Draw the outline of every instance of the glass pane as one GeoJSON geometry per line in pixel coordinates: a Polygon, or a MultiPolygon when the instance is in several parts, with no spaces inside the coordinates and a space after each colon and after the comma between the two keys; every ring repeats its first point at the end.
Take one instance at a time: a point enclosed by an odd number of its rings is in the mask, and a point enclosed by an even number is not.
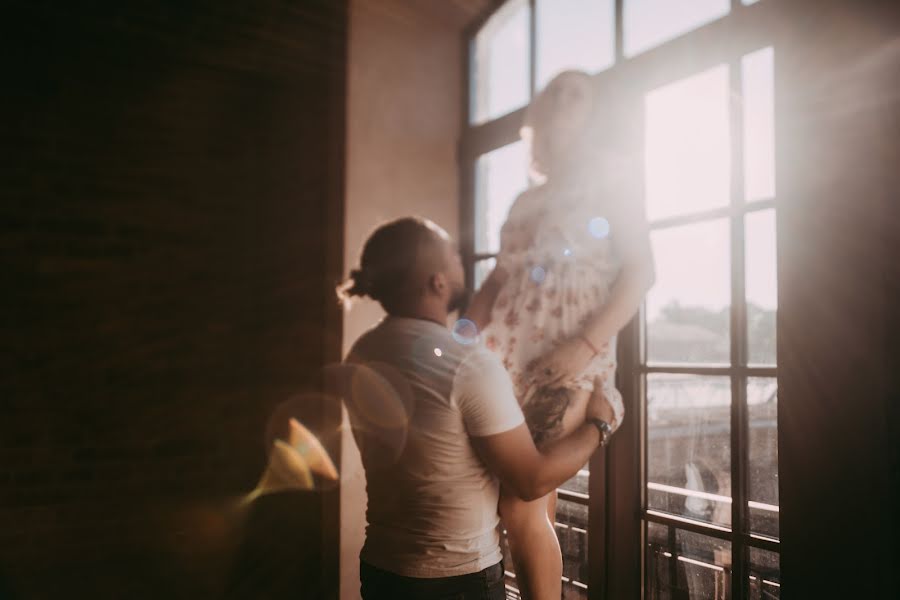
{"type": "Polygon", "coordinates": [[[713,221],[675,228],[659,230],[652,233],[651,238],[656,268],[656,283],[647,296],[646,307],[648,361],[659,363],[730,363],[730,265],[729,224],[725,218],[713,221]]]}
{"type": "Polygon", "coordinates": [[[731,383],[729,378],[671,374],[649,374],[647,378],[647,426],[648,504],[649,508],[701,521],[727,526],[731,524],[730,455],[730,417],[731,383]]]}
{"type": "Polygon", "coordinates": [[[589,568],[588,559],[588,541],[587,537],[588,507],[564,500],[557,500],[556,531],[559,541],[563,559],[563,599],[587,599],[587,585],[589,568]]]}
{"type": "Polygon", "coordinates": [[[560,486],[560,489],[585,494],[589,494],[589,464],[586,464],[576,475],[560,486]]]}
{"type": "Polygon", "coordinates": [[[776,364],[776,329],[777,295],[776,249],[775,210],[767,210],[746,214],[745,225],[746,253],[745,251],[748,342],[748,360],[750,364],[759,364],[772,365],[776,364]]]}
{"type": "Polygon", "coordinates": [[[559,72],[569,69],[577,69],[589,72],[596,72],[611,66],[615,61],[614,46],[615,33],[614,0],[538,0],[536,4],[537,86],[540,90],[559,72]]]}
{"type": "Polygon", "coordinates": [[[670,0],[624,0],[624,54],[630,57],[722,17],[730,12],[730,0],[692,0],[688,2],[681,2],[670,0]]]}
{"type": "Polygon", "coordinates": [[[496,265],[496,259],[491,258],[476,262],[474,270],[474,289],[476,290],[480,288],[484,281],[489,275],[496,265]]]}
{"type": "Polygon", "coordinates": [[[749,596],[750,600],[776,600],[780,598],[780,558],[778,554],[768,551],[751,547],[749,550],[750,566],[749,596]]]}
{"type": "Polygon", "coordinates": [[[652,220],[726,206],[730,198],[730,156],[728,67],[723,65],[657,89],[647,94],[645,100],[645,177],[648,218],[652,220]]]}
{"type": "Polygon", "coordinates": [[[773,49],[769,47],[742,57],[744,140],[744,163],[745,199],[749,201],[775,197],[774,158],[774,114],[773,49]]]}
{"type": "Polygon", "coordinates": [[[530,98],[529,34],[530,26],[528,0],[510,0],[494,14],[476,36],[473,43],[471,114],[473,123],[480,123],[503,115],[526,104],[530,98]]]}
{"type": "Polygon", "coordinates": [[[500,230],[516,197],[528,187],[528,162],[526,145],[520,141],[503,147],[479,157],[476,167],[475,238],[475,251],[479,253],[498,252],[500,244],[500,230]]]}
{"type": "Polygon", "coordinates": [[[646,598],[650,600],[679,600],[683,598],[698,599],[723,600],[730,599],[731,544],[727,541],[671,528],[665,525],[648,523],[647,569],[646,598]]]}
{"type": "Polygon", "coordinates": [[[747,395],[749,422],[748,479],[749,525],[752,532],[778,538],[779,534],[778,446],[777,441],[777,380],[773,378],[748,378],[747,395]]]}

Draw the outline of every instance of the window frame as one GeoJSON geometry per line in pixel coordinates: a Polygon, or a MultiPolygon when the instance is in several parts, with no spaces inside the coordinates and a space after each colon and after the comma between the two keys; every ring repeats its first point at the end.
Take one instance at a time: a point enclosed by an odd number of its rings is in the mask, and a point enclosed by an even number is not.
{"type": "MultiPolygon", "coordinates": [[[[731,185],[728,205],[694,214],[669,217],[648,223],[651,231],[721,218],[730,220],[730,363],[723,366],[647,364],[644,308],[619,335],[617,382],[629,415],[608,448],[597,452],[590,461],[589,496],[560,489],[558,498],[588,506],[588,549],[590,578],[588,596],[592,599],[645,597],[646,522],[653,522],[731,542],[732,554],[731,599],[744,600],[749,597],[748,548],[753,547],[781,554],[780,540],[750,533],[747,520],[747,486],[749,426],[746,383],[749,377],[778,377],[778,366],[748,366],[747,357],[745,274],[745,215],[772,208],[778,216],[775,198],[744,201],[743,118],[739,103],[732,101],[729,107],[731,154],[731,185]],[[727,529],[648,510],[646,489],[647,451],[646,375],[652,373],[728,376],[731,381],[731,436],[732,528],[727,529]]],[[[615,0],[615,63],[592,77],[612,83],[632,100],[636,136],[642,133],[644,93],[725,63],[728,67],[730,90],[742,89],[741,59],[746,55],[772,45],[778,70],[777,3],[767,0],[746,5],[740,0],[732,0],[729,14],[629,58],[623,54],[623,0],[615,0]]],[[[519,140],[519,128],[526,107],[481,124],[470,124],[472,50],[477,32],[506,2],[495,0],[486,12],[463,33],[462,133],[459,146],[460,178],[460,243],[468,288],[473,289],[476,262],[494,257],[496,253],[476,253],[474,235],[477,158],[519,140]]],[[[536,80],[535,0],[529,0],[529,62],[532,99],[536,80]]],[[[785,434],[779,417],[779,438],[785,434]]]]}

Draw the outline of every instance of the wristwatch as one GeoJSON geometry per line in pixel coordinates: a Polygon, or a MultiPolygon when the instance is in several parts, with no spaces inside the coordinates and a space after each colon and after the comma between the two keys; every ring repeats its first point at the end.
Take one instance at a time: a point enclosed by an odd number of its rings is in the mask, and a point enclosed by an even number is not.
{"type": "Polygon", "coordinates": [[[601,437],[600,448],[606,445],[611,437],[613,432],[611,425],[607,422],[596,417],[589,417],[585,421],[595,426],[599,432],[601,437]]]}

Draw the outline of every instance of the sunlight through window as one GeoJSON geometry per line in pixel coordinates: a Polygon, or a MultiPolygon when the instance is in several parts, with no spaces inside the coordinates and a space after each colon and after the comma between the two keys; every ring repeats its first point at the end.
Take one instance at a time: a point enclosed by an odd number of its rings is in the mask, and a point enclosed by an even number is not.
{"type": "Polygon", "coordinates": [[[525,0],[513,0],[506,3],[488,22],[477,35],[473,43],[473,57],[471,67],[473,71],[473,88],[471,98],[471,122],[478,123],[501,116],[526,104],[530,97],[529,33],[530,27],[529,6],[525,0]]]}
{"type": "Polygon", "coordinates": [[[727,205],[730,197],[730,157],[728,68],[723,65],[650,92],[646,97],[645,163],[646,167],[646,197],[648,218],[652,220],[715,208],[727,205]]]}

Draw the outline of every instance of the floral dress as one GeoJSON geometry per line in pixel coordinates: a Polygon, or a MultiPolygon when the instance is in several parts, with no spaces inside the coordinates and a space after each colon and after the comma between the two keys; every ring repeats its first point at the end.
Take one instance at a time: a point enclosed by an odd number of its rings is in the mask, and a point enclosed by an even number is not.
{"type": "Polygon", "coordinates": [[[599,384],[616,412],[616,421],[620,423],[624,412],[620,394],[615,387],[616,350],[615,337],[598,348],[599,352],[579,376],[557,389],[532,389],[529,364],[552,351],[555,346],[582,333],[585,324],[608,300],[611,288],[619,273],[620,262],[614,252],[609,222],[605,215],[602,198],[586,186],[571,186],[555,189],[548,184],[525,192],[516,200],[501,231],[501,248],[497,263],[509,274],[494,303],[490,324],[484,332],[486,346],[498,353],[510,375],[535,441],[555,438],[573,390],[593,390],[599,384]]]}

